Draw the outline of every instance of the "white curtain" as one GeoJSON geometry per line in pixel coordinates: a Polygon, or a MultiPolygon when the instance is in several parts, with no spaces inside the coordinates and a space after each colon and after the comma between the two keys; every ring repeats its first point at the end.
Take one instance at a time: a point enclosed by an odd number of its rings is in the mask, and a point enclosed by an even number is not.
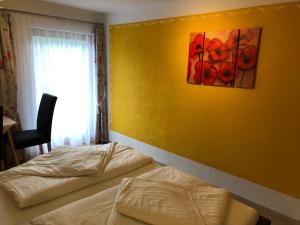
{"type": "Polygon", "coordinates": [[[45,17],[28,15],[17,13],[13,16],[14,19],[17,65],[18,103],[19,113],[23,129],[35,129],[37,112],[42,94],[47,93],[57,96],[58,98],[54,114],[52,130],[52,142],[53,146],[66,145],[77,145],[94,143],[95,138],[96,112],[96,85],[95,62],[95,51],[93,30],[93,26],[88,24],[55,19],[45,17]]]}

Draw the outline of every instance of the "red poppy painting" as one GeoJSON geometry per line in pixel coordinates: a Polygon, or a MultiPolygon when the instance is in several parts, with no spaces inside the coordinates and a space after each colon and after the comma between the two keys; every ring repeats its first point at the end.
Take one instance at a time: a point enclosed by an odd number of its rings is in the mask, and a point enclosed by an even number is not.
{"type": "Polygon", "coordinates": [[[205,39],[203,31],[202,33],[191,33],[190,35],[189,52],[188,61],[187,78],[187,82],[193,84],[201,84],[201,76],[203,57],[204,43],[205,39]]]}
{"type": "Polygon", "coordinates": [[[205,85],[222,86],[233,87],[235,78],[236,58],[238,45],[239,33],[239,29],[230,30],[215,32],[205,32],[204,50],[203,57],[203,65],[202,76],[203,84],[205,85]]]}
{"type": "Polygon", "coordinates": [[[249,89],[254,88],[258,56],[258,51],[261,32],[261,28],[249,28],[247,29],[237,29],[211,32],[191,33],[190,36],[188,61],[187,78],[187,83],[217,86],[230,87],[247,88],[249,89]]]}
{"type": "Polygon", "coordinates": [[[239,88],[245,88],[250,89],[254,88],[255,84],[255,79],[257,66],[258,56],[259,45],[261,32],[261,28],[256,27],[258,28],[242,29],[240,30],[240,34],[238,51],[236,71],[235,86],[239,88]]]}

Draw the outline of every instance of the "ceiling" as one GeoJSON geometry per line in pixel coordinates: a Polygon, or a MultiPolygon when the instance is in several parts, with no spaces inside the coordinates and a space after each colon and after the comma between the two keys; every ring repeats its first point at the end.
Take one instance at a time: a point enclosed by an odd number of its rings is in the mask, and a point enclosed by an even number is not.
{"type": "Polygon", "coordinates": [[[245,7],[266,4],[271,4],[287,2],[300,1],[298,0],[237,0],[228,0],[224,1],[216,0],[39,0],[44,1],[88,10],[104,13],[120,13],[124,12],[131,13],[131,11],[143,10],[146,14],[148,9],[154,9],[154,11],[158,11],[163,9],[167,12],[173,9],[180,10],[187,8],[194,8],[198,11],[202,9],[207,9],[207,11],[224,9],[228,8],[232,8],[245,7]]]}
{"type": "Polygon", "coordinates": [[[174,3],[179,1],[181,0],[42,0],[45,1],[60,4],[79,8],[84,9],[100,12],[108,12],[106,13],[115,12],[121,12],[142,9],[149,8],[157,6],[163,4],[174,3]]]}

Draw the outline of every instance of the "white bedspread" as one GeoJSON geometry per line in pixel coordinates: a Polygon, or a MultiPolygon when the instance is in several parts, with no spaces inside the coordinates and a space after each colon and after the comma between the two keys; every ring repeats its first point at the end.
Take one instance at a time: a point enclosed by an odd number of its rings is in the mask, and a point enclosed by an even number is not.
{"type": "Polygon", "coordinates": [[[6,180],[10,180],[17,175],[41,176],[48,177],[67,177],[90,176],[100,176],[106,167],[111,158],[117,143],[113,142],[108,144],[102,145],[95,145],[75,147],[59,147],[55,149],[51,152],[37,157],[21,165],[8,170],[2,174],[0,178],[2,182],[6,182],[6,180]]]}
{"type": "MultiPolygon", "coordinates": [[[[118,194],[115,201],[115,205],[117,212],[128,217],[133,218],[146,223],[158,225],[172,224],[173,225],[220,225],[222,224],[227,213],[227,209],[229,197],[229,193],[223,189],[198,185],[180,184],[176,184],[164,181],[159,181],[148,179],[134,178],[122,179],[118,194]]],[[[123,225],[122,218],[117,224],[123,225]]],[[[115,225],[116,223],[112,221],[111,225],[115,225]]]]}
{"type": "MultiPolygon", "coordinates": [[[[105,225],[110,224],[113,219],[115,225],[119,224],[126,225],[140,225],[147,224],[120,214],[116,214],[117,212],[113,206],[117,193],[118,187],[114,187],[84,199],[72,203],[40,216],[32,220],[32,225],[105,225]],[[118,223],[119,218],[122,223],[118,223]]],[[[172,182],[179,185],[199,185],[202,187],[209,187],[211,186],[199,179],[170,167],[163,167],[139,176],[139,178],[172,182]]],[[[230,198],[228,206],[228,213],[222,224],[223,225],[255,225],[257,221],[258,217],[257,211],[235,200],[231,199],[230,198]]]]}
{"type": "MultiPolygon", "coordinates": [[[[109,161],[101,176],[92,176],[70,177],[48,177],[25,175],[18,175],[9,171],[2,172],[0,175],[1,188],[2,188],[11,195],[19,207],[22,208],[38,204],[63,195],[90,185],[110,179],[138,168],[148,163],[152,162],[152,158],[148,157],[132,148],[124,145],[116,144],[109,161]]],[[[110,151],[112,149],[107,144],[105,148],[110,151]]]]}

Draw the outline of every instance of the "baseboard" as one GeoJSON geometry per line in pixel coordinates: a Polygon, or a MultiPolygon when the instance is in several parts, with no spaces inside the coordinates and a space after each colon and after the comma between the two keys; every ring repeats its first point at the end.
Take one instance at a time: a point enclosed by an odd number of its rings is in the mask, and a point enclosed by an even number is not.
{"type": "Polygon", "coordinates": [[[235,176],[205,165],[172,153],[129,137],[113,131],[109,131],[109,141],[114,141],[131,146],[153,157],[157,161],[163,164],[170,165],[188,173],[206,180],[207,181],[212,184],[226,189],[235,194],[274,211],[287,216],[296,220],[300,220],[300,199],[295,198],[254,183],[239,177],[235,176]]]}

